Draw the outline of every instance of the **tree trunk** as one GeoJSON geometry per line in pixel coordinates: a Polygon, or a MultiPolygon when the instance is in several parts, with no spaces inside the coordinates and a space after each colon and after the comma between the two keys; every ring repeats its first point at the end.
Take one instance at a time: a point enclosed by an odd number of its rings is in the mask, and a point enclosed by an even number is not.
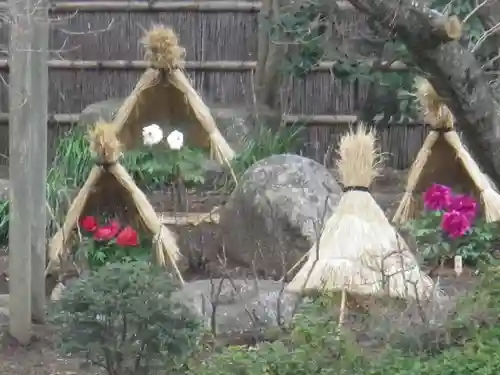
{"type": "Polygon", "coordinates": [[[428,79],[455,115],[457,122],[456,126],[462,133],[474,157],[485,173],[500,187],[500,104],[476,57],[451,36],[448,19],[434,14],[424,7],[410,0],[348,0],[354,7],[396,34],[413,56],[416,65],[429,74],[428,79]]]}
{"type": "Polygon", "coordinates": [[[256,104],[265,106],[271,109],[277,109],[282,78],[279,69],[286,52],[286,44],[278,44],[273,41],[270,34],[270,26],[276,23],[279,17],[279,9],[280,7],[279,0],[263,0],[262,7],[259,16],[259,23],[257,67],[255,77],[256,104]]]}
{"type": "Polygon", "coordinates": [[[476,56],[479,58],[483,65],[483,71],[493,73],[492,78],[496,80],[495,84],[493,85],[497,98],[497,100],[500,99],[500,86],[498,80],[498,76],[500,69],[500,32],[497,27],[500,22],[500,2],[497,0],[490,0],[478,9],[477,16],[488,36],[488,38],[481,42],[480,46],[477,47],[476,56]]]}

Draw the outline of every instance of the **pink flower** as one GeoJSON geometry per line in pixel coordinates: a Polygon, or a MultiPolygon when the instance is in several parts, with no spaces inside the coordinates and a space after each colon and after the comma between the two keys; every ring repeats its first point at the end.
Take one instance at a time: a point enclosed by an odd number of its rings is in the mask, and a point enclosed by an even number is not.
{"type": "Polygon", "coordinates": [[[453,197],[451,202],[449,206],[449,211],[457,211],[461,213],[467,217],[470,222],[474,221],[477,211],[477,203],[471,196],[465,195],[460,194],[453,197]]]}
{"type": "Polygon", "coordinates": [[[468,218],[462,213],[458,211],[450,211],[443,214],[441,222],[441,226],[442,230],[446,232],[452,239],[455,239],[464,236],[470,228],[470,223],[468,218]]]}
{"type": "Polygon", "coordinates": [[[452,198],[452,190],[448,187],[444,185],[438,184],[434,184],[428,188],[424,194],[424,202],[425,208],[431,210],[436,211],[447,210],[451,202],[452,198]]]}

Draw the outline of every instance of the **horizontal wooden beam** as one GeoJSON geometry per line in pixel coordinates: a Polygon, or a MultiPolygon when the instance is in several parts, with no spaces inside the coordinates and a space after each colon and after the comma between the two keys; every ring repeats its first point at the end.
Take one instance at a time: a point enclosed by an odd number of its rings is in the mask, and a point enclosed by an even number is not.
{"type": "Polygon", "coordinates": [[[207,223],[218,224],[220,219],[218,212],[193,213],[183,212],[166,212],[158,214],[161,223],[165,225],[177,225],[181,226],[188,225],[197,225],[201,223],[207,223]]]}
{"type": "MultiPolygon", "coordinates": [[[[284,121],[288,124],[293,124],[302,123],[306,125],[315,126],[324,125],[324,126],[347,125],[357,121],[357,116],[353,115],[284,115],[284,121]]],[[[66,125],[75,124],[79,121],[80,114],[76,113],[69,113],[67,114],[49,114],[48,119],[49,124],[58,126],[61,125],[66,125]]],[[[8,113],[0,113],[0,123],[4,124],[8,123],[8,113]]],[[[417,123],[409,123],[408,126],[420,126],[423,124],[417,123]]],[[[228,114],[227,119],[234,118],[228,114]]],[[[220,117],[225,118],[225,114],[220,117]]]]}
{"type": "MultiPolygon", "coordinates": [[[[124,60],[95,61],[89,60],[50,60],[48,64],[51,69],[100,70],[101,69],[124,70],[144,70],[151,66],[148,62],[141,60],[130,61],[124,60]]],[[[257,61],[187,61],[185,66],[186,70],[207,71],[248,71],[255,70],[257,65],[257,61]]],[[[407,71],[408,67],[401,62],[397,61],[390,64],[381,63],[381,70],[392,71],[407,71]]],[[[323,61],[313,70],[318,71],[330,71],[337,62],[333,61],[323,61]]],[[[0,68],[4,69],[8,68],[8,59],[0,59],[0,68]]],[[[364,63],[370,65],[370,61],[364,63]]]]}
{"type": "MultiPolygon", "coordinates": [[[[201,1],[197,0],[193,1],[149,1],[145,0],[141,1],[122,1],[118,0],[114,1],[93,1],[51,1],[51,12],[59,13],[68,12],[121,12],[132,11],[137,12],[152,11],[187,12],[191,11],[198,12],[259,12],[262,6],[262,1],[201,1]]],[[[339,8],[343,10],[351,10],[353,8],[348,1],[338,1],[339,8]]],[[[6,1],[0,1],[0,8],[8,7],[6,1]]]]}

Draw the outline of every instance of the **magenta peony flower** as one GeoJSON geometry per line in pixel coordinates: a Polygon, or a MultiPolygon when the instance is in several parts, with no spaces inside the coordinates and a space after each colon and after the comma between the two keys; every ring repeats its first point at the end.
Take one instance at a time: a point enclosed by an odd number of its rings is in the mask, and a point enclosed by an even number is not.
{"type": "Polygon", "coordinates": [[[440,210],[447,210],[451,202],[452,198],[452,190],[448,187],[444,185],[438,184],[434,184],[428,188],[424,194],[424,202],[425,208],[431,210],[435,211],[440,210]]]}
{"type": "Polygon", "coordinates": [[[464,236],[470,228],[470,223],[467,217],[462,213],[458,211],[450,211],[444,213],[442,217],[441,223],[441,227],[443,231],[447,233],[452,239],[458,238],[464,236]]]}
{"type": "Polygon", "coordinates": [[[477,213],[477,203],[473,197],[466,195],[459,194],[453,197],[449,206],[449,211],[457,211],[461,213],[467,217],[470,223],[474,220],[477,213]]]}

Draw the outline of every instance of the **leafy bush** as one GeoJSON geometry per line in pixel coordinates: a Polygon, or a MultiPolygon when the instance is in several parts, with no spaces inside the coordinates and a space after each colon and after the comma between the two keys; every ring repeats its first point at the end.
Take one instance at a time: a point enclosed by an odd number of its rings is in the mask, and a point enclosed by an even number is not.
{"type": "Polygon", "coordinates": [[[483,262],[490,263],[494,261],[492,254],[493,245],[498,239],[497,223],[488,223],[484,220],[476,218],[477,212],[477,202],[470,196],[455,193],[448,187],[442,185],[434,184],[424,193],[425,209],[419,218],[411,221],[406,225],[410,233],[416,240],[420,252],[425,260],[436,266],[445,260],[457,255],[461,256],[466,263],[476,265],[483,262]]]}
{"type": "Polygon", "coordinates": [[[322,298],[307,304],[295,317],[292,324],[276,342],[262,343],[254,347],[230,347],[211,354],[200,363],[192,365],[188,372],[192,375],[259,375],[264,374],[289,375],[332,374],[355,375],[405,375],[464,374],[495,375],[500,368],[500,332],[499,323],[500,295],[496,286],[500,280],[498,268],[489,268],[480,279],[476,292],[461,298],[456,308],[449,312],[449,316],[438,323],[430,321],[426,324],[401,326],[401,335],[392,335],[394,316],[383,313],[379,318],[374,312],[381,306],[371,306],[369,310],[353,312],[340,329],[336,312],[339,305],[338,300],[322,298]],[[365,324],[374,318],[373,325],[382,335],[374,335],[365,324]],[[436,331],[448,333],[440,338],[442,342],[438,345],[433,341],[438,337],[431,334],[436,331]],[[406,336],[406,340],[423,340],[407,346],[401,344],[402,335],[406,336]],[[421,331],[418,336],[410,333],[417,328],[421,331]]]}
{"type": "MultiPolygon", "coordinates": [[[[155,187],[168,184],[172,181],[174,168],[178,165],[187,183],[200,183],[201,174],[199,167],[204,157],[202,150],[185,147],[177,152],[172,152],[166,145],[162,144],[157,147],[142,147],[125,153],[122,164],[132,175],[138,184],[142,186],[151,186],[155,187]]],[[[62,175],[66,185],[78,188],[84,184],[94,163],[89,147],[86,131],[84,127],[75,126],[58,140],[54,162],[54,167],[62,175]]]]}
{"type": "Polygon", "coordinates": [[[67,133],[60,137],[57,141],[53,166],[64,179],[64,183],[68,186],[73,187],[80,187],[84,184],[93,165],[92,157],[90,151],[85,127],[77,126],[73,126],[67,133]]]}
{"type": "Polygon", "coordinates": [[[202,150],[185,147],[178,151],[174,151],[168,150],[164,144],[154,146],[141,148],[129,151],[125,154],[123,163],[127,169],[132,175],[136,181],[140,181],[143,185],[155,187],[161,186],[175,181],[178,176],[182,176],[183,182],[189,185],[204,184],[204,176],[203,165],[206,158],[202,150]]]}
{"type": "Polygon", "coordinates": [[[0,244],[5,246],[8,242],[9,228],[9,202],[8,198],[3,198],[5,199],[0,200],[0,244]]]}
{"type": "Polygon", "coordinates": [[[171,297],[176,288],[171,278],[160,269],[141,262],[107,265],[90,275],[87,279],[79,281],[65,292],[55,305],[50,316],[51,322],[55,324],[61,349],[67,354],[82,356],[85,363],[99,366],[107,371],[108,375],[145,375],[159,372],[168,373],[182,365],[191,352],[197,347],[202,327],[197,318],[183,305],[175,301],[171,297]]]}
{"type": "Polygon", "coordinates": [[[238,347],[231,347],[211,356],[198,366],[194,366],[191,370],[192,375],[231,375],[235,374],[244,375],[259,375],[264,374],[287,375],[304,375],[329,373],[344,374],[347,369],[357,367],[361,358],[357,354],[358,348],[357,344],[346,336],[339,335],[338,328],[338,318],[331,313],[332,304],[325,301],[317,301],[316,303],[308,304],[296,317],[288,333],[280,340],[270,343],[263,343],[254,348],[238,347]]]}
{"type": "Polygon", "coordinates": [[[107,264],[114,263],[123,263],[139,261],[147,261],[151,260],[151,240],[146,236],[140,236],[138,232],[130,226],[122,227],[117,220],[111,220],[103,225],[99,223],[97,218],[93,216],[85,216],[80,221],[80,226],[83,232],[83,238],[75,254],[77,259],[83,258],[90,269],[95,270],[107,264]]]}

